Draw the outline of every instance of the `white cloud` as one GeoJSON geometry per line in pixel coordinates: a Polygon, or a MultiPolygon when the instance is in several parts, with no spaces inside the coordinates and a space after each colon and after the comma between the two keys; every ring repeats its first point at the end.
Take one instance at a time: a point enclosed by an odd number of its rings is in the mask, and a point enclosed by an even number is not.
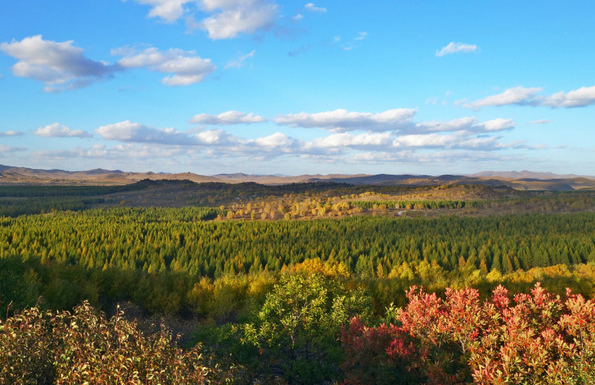
{"type": "Polygon", "coordinates": [[[475,127],[483,127],[485,131],[490,132],[506,130],[514,128],[517,123],[512,119],[497,118],[497,119],[490,120],[479,124],[475,127]]]}
{"type": "Polygon", "coordinates": [[[313,3],[308,3],[303,7],[307,10],[311,12],[323,13],[327,12],[327,9],[323,7],[318,7],[313,3]]]}
{"type": "Polygon", "coordinates": [[[194,84],[202,81],[205,76],[215,71],[216,65],[212,64],[210,59],[203,59],[196,55],[195,51],[184,51],[180,49],[170,49],[166,51],[160,51],[156,48],[150,47],[138,52],[134,49],[128,48],[121,48],[112,50],[112,55],[124,56],[118,63],[125,68],[140,68],[144,67],[150,70],[164,73],[173,74],[162,79],[163,84],[169,86],[184,86],[194,84]]]}
{"type": "Polygon", "coordinates": [[[291,146],[295,141],[286,135],[286,134],[278,132],[268,136],[255,139],[254,143],[261,147],[269,148],[273,148],[286,147],[291,146]]]}
{"type": "Polygon", "coordinates": [[[213,14],[198,23],[201,29],[207,31],[209,37],[213,40],[235,38],[239,33],[250,34],[262,29],[270,28],[274,24],[278,14],[278,6],[274,3],[267,0],[202,0],[202,8],[213,14]]]}
{"type": "MultiPolygon", "coordinates": [[[[408,109],[393,109],[374,114],[365,112],[351,112],[341,109],[311,114],[305,112],[278,116],[275,120],[276,124],[307,128],[321,128],[334,132],[325,136],[303,139],[293,137],[282,131],[252,139],[237,137],[222,129],[180,132],[172,128],[158,129],[129,121],[125,121],[100,127],[94,131],[103,138],[123,142],[121,148],[128,148],[134,143],[170,151],[177,160],[184,157],[218,159],[240,158],[264,161],[280,157],[290,157],[327,162],[355,163],[386,162],[435,162],[433,155],[441,151],[446,155],[457,152],[470,159],[469,152],[482,153],[514,148],[528,148],[521,143],[503,143],[501,137],[496,136],[496,132],[514,128],[515,122],[511,119],[499,118],[481,122],[476,117],[465,117],[448,121],[412,122],[416,110],[408,109]]],[[[264,122],[265,118],[255,114],[236,111],[229,111],[218,114],[197,114],[188,121],[200,125],[228,125],[264,122]]],[[[136,146],[134,151],[141,151],[141,147],[136,146]]]]}
{"type": "Polygon", "coordinates": [[[492,137],[483,138],[475,137],[469,137],[465,131],[446,135],[433,133],[431,134],[422,134],[404,135],[397,138],[393,141],[393,146],[397,148],[415,148],[438,149],[461,149],[486,151],[509,147],[506,145],[502,145],[498,143],[496,138],[492,137]]]}
{"type": "Polygon", "coordinates": [[[9,153],[21,151],[25,151],[27,149],[20,147],[16,147],[8,146],[0,144],[0,154],[3,153],[9,153]]]}
{"type": "Polygon", "coordinates": [[[412,163],[419,164],[426,155],[417,154],[411,151],[405,150],[396,151],[393,149],[389,152],[382,151],[370,152],[364,152],[358,153],[346,159],[344,162],[351,164],[366,164],[395,163],[412,163]]]}
{"type": "Polygon", "coordinates": [[[566,108],[583,107],[595,104],[595,86],[590,87],[582,87],[576,90],[570,91],[567,93],[559,92],[547,97],[540,99],[540,105],[556,108],[566,108]]]}
{"type": "Polygon", "coordinates": [[[445,122],[441,121],[434,121],[424,122],[416,124],[415,128],[418,133],[444,132],[461,131],[468,131],[470,134],[480,132],[491,132],[505,130],[513,128],[516,124],[512,119],[499,118],[483,122],[479,122],[475,117],[464,117],[445,122]]]}
{"type": "Polygon", "coordinates": [[[34,132],[35,135],[43,137],[71,137],[88,138],[93,136],[86,131],[80,130],[73,130],[66,126],[59,123],[55,123],[40,127],[34,132]]]}
{"type": "MultiPolygon", "coordinates": [[[[139,141],[153,141],[154,136],[150,135],[156,132],[156,130],[150,127],[146,126],[126,120],[121,122],[98,127],[95,132],[105,139],[110,140],[128,141],[132,142],[139,141]]],[[[160,135],[165,135],[164,131],[157,134],[160,135]]]]}
{"type": "Polygon", "coordinates": [[[415,114],[415,110],[402,108],[400,109],[394,109],[375,114],[363,112],[352,112],[342,109],[331,111],[310,114],[305,112],[294,114],[281,115],[276,118],[275,122],[282,125],[289,125],[295,127],[311,128],[315,127],[337,132],[344,132],[357,130],[372,131],[387,131],[401,128],[410,125],[410,120],[415,114]]]}
{"type": "Polygon", "coordinates": [[[266,119],[258,115],[251,113],[245,113],[237,111],[227,111],[218,115],[204,114],[198,114],[192,117],[189,122],[194,124],[217,125],[226,125],[249,124],[264,122],[266,121],[266,119]]]}
{"type": "Polygon", "coordinates": [[[530,122],[531,125],[546,124],[550,122],[550,121],[545,119],[541,119],[539,120],[535,120],[530,122]]]}
{"type": "Polygon", "coordinates": [[[291,18],[294,22],[297,22],[304,18],[302,14],[297,14],[291,18]]]}
{"type": "Polygon", "coordinates": [[[168,22],[174,22],[183,17],[186,19],[186,24],[189,29],[201,29],[206,31],[212,40],[234,38],[241,33],[249,34],[272,26],[275,22],[278,15],[278,6],[271,0],[133,0],[138,3],[150,6],[149,17],[158,17],[168,22]],[[197,8],[208,17],[198,21],[195,18],[197,8]]]}
{"type": "Polygon", "coordinates": [[[165,145],[190,146],[221,145],[229,143],[230,137],[227,133],[221,130],[206,130],[193,135],[178,131],[172,128],[167,128],[159,129],[126,120],[124,121],[99,127],[94,131],[104,139],[124,142],[143,143],[153,143],[165,145]]]}
{"type": "MultiPolygon", "coordinates": [[[[360,31],[357,36],[347,43],[339,44],[342,49],[346,51],[349,51],[354,49],[362,45],[362,42],[368,37],[368,33],[365,31],[360,31]]],[[[334,40],[335,43],[340,43],[341,41],[341,37],[335,37],[334,40]]]]}
{"type": "Polygon", "coordinates": [[[398,138],[393,141],[393,146],[398,147],[442,147],[450,144],[455,141],[455,137],[451,135],[429,134],[414,134],[410,135],[404,135],[398,138]]]}
{"type": "Polygon", "coordinates": [[[39,151],[32,153],[36,156],[39,156],[44,158],[48,158],[53,160],[73,158],[93,158],[104,159],[109,157],[109,153],[106,149],[104,145],[100,144],[96,144],[89,148],[78,147],[74,149],[54,150],[49,150],[39,151]]]}
{"type": "Polygon", "coordinates": [[[254,57],[255,51],[256,50],[252,50],[250,53],[243,55],[236,59],[231,61],[225,65],[225,68],[240,68],[244,66],[244,61],[250,58],[254,57]]]}
{"type": "Polygon", "coordinates": [[[161,129],[157,129],[127,120],[120,122],[99,127],[94,131],[106,140],[114,140],[126,142],[143,142],[167,144],[188,144],[189,136],[183,133],[178,132],[171,128],[161,129]]]}
{"type": "Polygon", "coordinates": [[[127,143],[114,146],[114,147],[108,150],[111,157],[117,159],[124,159],[129,158],[140,159],[144,162],[147,158],[152,159],[158,158],[163,160],[167,160],[173,157],[188,154],[192,150],[183,146],[163,146],[152,144],[149,145],[145,144],[139,145],[127,143]]]}
{"type": "Polygon", "coordinates": [[[489,106],[521,105],[522,106],[545,106],[555,108],[569,108],[584,107],[595,104],[595,86],[589,87],[584,87],[564,93],[565,92],[559,92],[549,96],[542,96],[536,95],[543,90],[538,87],[527,88],[519,86],[508,89],[502,93],[494,95],[469,103],[462,105],[467,108],[478,109],[489,106]]]}
{"type": "Polygon", "coordinates": [[[464,117],[445,122],[441,121],[432,121],[420,123],[416,124],[416,131],[421,132],[440,132],[449,131],[464,130],[468,130],[478,123],[477,119],[473,117],[464,117]]]}
{"type": "Polygon", "coordinates": [[[23,132],[11,130],[8,131],[0,132],[0,137],[21,136],[22,134],[23,136],[23,132]]]}
{"type": "Polygon", "coordinates": [[[441,57],[449,54],[458,53],[466,53],[473,52],[477,51],[478,47],[477,45],[473,45],[469,44],[451,42],[446,46],[441,49],[436,51],[436,56],[441,57]]]}
{"type": "Polygon", "coordinates": [[[311,147],[318,148],[343,147],[369,147],[384,146],[390,144],[390,138],[391,134],[388,132],[383,133],[367,133],[356,135],[349,133],[340,133],[331,135],[326,137],[318,138],[305,144],[306,149],[311,147]]]}
{"type": "Polygon", "coordinates": [[[200,132],[194,136],[195,140],[196,140],[196,144],[203,145],[216,145],[231,144],[230,135],[226,132],[222,130],[217,130],[213,129],[211,130],[207,130],[200,132]]]}
{"type": "Polygon", "coordinates": [[[467,108],[478,109],[489,106],[518,105],[528,105],[533,104],[535,95],[540,92],[543,88],[533,87],[529,88],[518,86],[506,90],[500,94],[492,95],[482,99],[462,105],[467,108]]]}
{"type": "Polygon", "coordinates": [[[188,3],[194,3],[196,0],[134,0],[138,3],[151,6],[152,7],[149,13],[149,17],[158,17],[168,22],[173,22],[184,15],[185,11],[183,6],[188,3]]]}
{"type": "Polygon", "coordinates": [[[164,160],[169,160],[173,157],[186,155],[190,150],[186,147],[178,146],[163,146],[152,144],[149,145],[145,144],[140,145],[136,144],[128,143],[118,145],[108,148],[102,144],[97,144],[88,148],[78,147],[73,149],[55,150],[48,150],[33,152],[34,156],[43,158],[49,161],[77,158],[88,159],[96,159],[117,161],[116,165],[120,165],[124,162],[128,162],[134,159],[141,160],[144,165],[148,159],[154,160],[158,158],[161,166],[164,160]]]}
{"type": "Polygon", "coordinates": [[[12,57],[18,59],[17,63],[11,68],[15,76],[35,79],[42,82],[46,85],[43,91],[50,92],[57,92],[70,89],[81,88],[109,77],[121,69],[118,65],[114,65],[104,62],[91,60],[85,57],[81,48],[73,46],[73,41],[59,42],[44,40],[41,35],[35,35],[19,41],[14,40],[10,43],[0,43],[0,50],[12,57]]]}

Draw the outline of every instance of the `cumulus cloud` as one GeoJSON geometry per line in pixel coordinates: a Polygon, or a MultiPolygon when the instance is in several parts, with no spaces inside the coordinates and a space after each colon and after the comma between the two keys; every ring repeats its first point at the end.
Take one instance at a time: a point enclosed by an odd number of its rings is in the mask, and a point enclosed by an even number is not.
{"type": "Polygon", "coordinates": [[[529,88],[518,86],[506,90],[500,94],[492,95],[482,99],[477,100],[473,102],[462,105],[467,108],[471,108],[477,110],[484,107],[491,106],[518,105],[535,105],[535,95],[540,92],[543,88],[533,87],[529,88]]]}
{"type": "Polygon", "coordinates": [[[104,139],[128,142],[143,142],[167,144],[188,144],[189,136],[183,133],[177,131],[172,128],[157,129],[127,120],[120,122],[99,127],[94,131],[104,139]]]}
{"type": "Polygon", "coordinates": [[[512,119],[497,118],[497,119],[490,120],[482,123],[477,124],[475,127],[482,128],[487,132],[492,132],[497,131],[508,130],[514,128],[517,123],[512,119]]]}
{"type": "Polygon", "coordinates": [[[153,143],[167,145],[191,146],[218,145],[227,143],[229,138],[228,134],[221,130],[206,130],[193,135],[178,131],[172,128],[167,128],[159,129],[126,120],[124,121],[99,127],[94,131],[104,139],[124,142],[145,143],[153,143]]]}
{"type": "Polygon", "coordinates": [[[224,112],[218,115],[204,114],[198,114],[192,117],[189,122],[194,124],[217,125],[226,125],[249,124],[264,122],[267,120],[261,116],[250,113],[246,113],[232,110],[230,111],[224,112]]]}
{"type": "Polygon", "coordinates": [[[97,144],[87,148],[78,147],[74,149],[52,150],[46,150],[34,152],[33,155],[51,159],[55,160],[57,159],[80,158],[94,158],[103,159],[108,157],[109,153],[104,144],[97,144]]]}
{"type": "Polygon", "coordinates": [[[157,17],[167,22],[172,23],[183,17],[186,17],[186,24],[189,29],[201,29],[206,31],[212,40],[234,38],[240,33],[248,34],[271,27],[275,22],[278,15],[278,6],[271,0],[133,0],[138,3],[150,6],[149,17],[157,17]],[[195,17],[197,7],[202,13],[208,16],[198,22],[195,17]]]}
{"type": "Polygon", "coordinates": [[[138,3],[151,6],[151,10],[149,12],[149,17],[158,17],[162,19],[167,22],[173,22],[183,16],[185,12],[184,5],[188,3],[195,3],[195,0],[134,0],[138,3]]]}
{"type": "Polygon", "coordinates": [[[582,87],[578,89],[567,92],[559,92],[549,96],[536,95],[543,90],[538,87],[528,88],[519,86],[508,89],[502,93],[494,95],[469,103],[462,105],[467,108],[478,109],[489,106],[521,105],[522,106],[543,106],[555,108],[569,108],[584,107],[595,104],[595,86],[589,87],[582,87]]]}
{"type": "Polygon", "coordinates": [[[225,65],[225,68],[242,68],[244,65],[244,61],[248,59],[253,57],[255,53],[255,50],[252,50],[250,53],[243,55],[236,59],[231,61],[225,65]]]}
{"type": "Polygon", "coordinates": [[[32,153],[33,156],[42,158],[51,161],[76,158],[85,159],[96,159],[116,161],[115,166],[134,159],[141,160],[144,165],[147,159],[159,159],[162,165],[164,160],[169,160],[173,157],[186,155],[190,150],[188,148],[180,146],[163,146],[152,144],[139,144],[127,143],[108,147],[103,144],[96,144],[90,147],[77,147],[73,149],[49,150],[37,151],[32,153]]]}
{"type": "Polygon", "coordinates": [[[180,49],[170,49],[166,51],[161,51],[153,47],[149,47],[139,52],[132,48],[121,48],[112,50],[112,55],[124,56],[118,63],[124,68],[146,68],[152,71],[156,71],[164,73],[173,74],[162,79],[163,84],[169,86],[184,86],[194,84],[200,82],[209,74],[215,71],[216,67],[209,59],[203,59],[197,55],[194,51],[184,51],[180,49]]]}
{"type": "Polygon", "coordinates": [[[416,124],[416,131],[421,132],[442,132],[446,131],[467,130],[471,129],[473,126],[477,125],[478,121],[475,117],[465,117],[447,121],[432,121],[420,123],[416,124]]]}
{"type": "Polygon", "coordinates": [[[234,38],[241,33],[253,33],[258,30],[270,27],[273,23],[277,14],[277,9],[276,5],[270,4],[264,4],[255,7],[224,9],[220,12],[202,21],[201,27],[208,32],[208,36],[213,40],[234,38]]]}
{"type": "MultiPolygon", "coordinates": [[[[126,121],[99,127],[94,131],[104,139],[123,142],[120,146],[128,148],[134,143],[138,152],[141,146],[161,148],[172,152],[174,157],[239,158],[269,160],[278,157],[294,157],[302,159],[315,159],[322,162],[409,162],[425,159],[432,163],[432,154],[442,151],[446,155],[456,152],[466,154],[470,152],[483,153],[513,148],[527,148],[521,143],[504,143],[496,133],[516,127],[513,119],[498,118],[481,122],[476,117],[464,117],[447,121],[414,122],[415,109],[393,109],[377,113],[355,112],[340,109],[317,113],[300,113],[277,116],[274,120],[278,125],[305,128],[319,128],[331,131],[330,134],[306,138],[293,137],[281,130],[272,134],[255,138],[237,137],[222,129],[217,129],[181,132],[171,128],[159,129],[137,123],[126,121]]],[[[188,121],[192,124],[221,126],[265,122],[265,118],[255,114],[231,110],[218,114],[197,114],[188,121]]]]}
{"type": "Polygon", "coordinates": [[[415,110],[411,109],[402,108],[400,109],[393,109],[375,114],[364,112],[352,112],[342,109],[311,114],[304,112],[293,114],[281,115],[275,118],[275,122],[282,125],[288,125],[293,127],[314,128],[321,128],[336,132],[344,132],[357,130],[372,131],[387,131],[401,128],[411,124],[410,120],[415,114],[415,110]]]}
{"type": "Polygon", "coordinates": [[[343,147],[371,147],[384,146],[390,144],[390,139],[391,135],[388,131],[384,133],[367,133],[355,135],[348,133],[340,133],[321,138],[318,138],[305,144],[305,148],[320,148],[343,147]]]}
{"type": "Polygon", "coordinates": [[[35,35],[19,41],[14,40],[9,43],[0,43],[0,49],[6,54],[19,60],[12,68],[14,76],[29,78],[43,82],[45,85],[44,92],[54,92],[85,87],[95,82],[111,77],[115,72],[122,70],[120,66],[89,59],[83,54],[83,49],[73,46],[73,41],[57,42],[43,39],[41,35],[35,35]]]}
{"type": "Polygon", "coordinates": [[[285,134],[278,132],[268,136],[255,139],[254,143],[260,147],[271,148],[288,147],[294,144],[294,140],[285,134]]]}
{"type": "Polygon", "coordinates": [[[457,131],[466,131],[470,133],[492,132],[506,130],[514,128],[516,124],[514,120],[510,119],[499,118],[483,122],[479,122],[477,118],[473,117],[464,117],[447,121],[436,121],[424,122],[416,124],[415,129],[416,133],[448,132],[457,131]]]}
{"type": "Polygon", "coordinates": [[[278,6],[274,2],[267,0],[203,0],[199,2],[201,9],[211,15],[206,18],[193,24],[197,27],[206,31],[209,37],[214,40],[235,38],[240,34],[252,34],[259,30],[267,29],[273,26],[278,16],[278,6]]]}
{"type": "Polygon", "coordinates": [[[550,96],[539,99],[541,105],[556,108],[566,108],[583,107],[595,104],[595,86],[590,87],[582,87],[576,90],[570,91],[568,93],[560,92],[554,94],[550,96]]]}
{"type": "Polygon", "coordinates": [[[456,149],[477,150],[488,151],[508,147],[497,142],[497,138],[493,137],[479,138],[481,137],[469,137],[465,131],[446,135],[434,133],[428,134],[420,134],[404,135],[397,138],[392,143],[394,147],[398,148],[413,149],[417,148],[434,149],[456,149]]]}
{"type": "Polygon", "coordinates": [[[395,150],[394,148],[389,151],[361,152],[345,159],[345,162],[351,164],[384,164],[388,163],[395,164],[413,164],[418,165],[421,163],[432,163],[443,164],[444,158],[440,156],[436,156],[437,152],[419,152],[407,150],[395,150]]]}
{"type": "Polygon", "coordinates": [[[23,135],[23,132],[11,130],[7,130],[9,131],[3,131],[5,132],[0,131],[0,137],[4,137],[19,136],[23,135]]]}
{"type": "Polygon", "coordinates": [[[59,123],[55,123],[38,128],[34,133],[35,135],[43,137],[69,137],[88,138],[93,136],[86,131],[80,130],[73,130],[66,126],[59,123]]]}
{"type": "Polygon", "coordinates": [[[200,132],[194,136],[195,140],[195,144],[202,145],[222,145],[234,143],[231,140],[231,136],[226,132],[222,130],[217,130],[213,129],[211,130],[207,130],[200,132]]]}
{"type": "Polygon", "coordinates": [[[327,9],[323,7],[318,7],[313,3],[308,3],[303,7],[307,10],[311,12],[323,13],[327,12],[327,9]]]}
{"type": "Polygon", "coordinates": [[[451,54],[458,53],[465,53],[474,52],[478,50],[478,46],[469,44],[451,42],[446,46],[441,49],[436,51],[436,56],[440,57],[451,54]]]}

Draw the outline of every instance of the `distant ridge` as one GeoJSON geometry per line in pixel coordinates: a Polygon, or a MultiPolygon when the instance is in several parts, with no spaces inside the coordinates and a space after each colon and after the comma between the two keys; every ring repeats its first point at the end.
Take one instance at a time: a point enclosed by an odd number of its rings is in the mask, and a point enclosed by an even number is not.
{"type": "Polygon", "coordinates": [[[122,174],[123,172],[124,171],[116,170],[107,170],[99,168],[98,169],[94,169],[86,171],[84,172],[90,175],[110,174],[114,173],[118,174],[122,174]]]}
{"type": "Polygon", "coordinates": [[[493,186],[504,186],[520,190],[535,190],[568,191],[582,189],[595,189],[595,177],[523,171],[514,171],[502,172],[488,171],[471,175],[453,175],[449,174],[437,176],[406,174],[399,175],[385,174],[370,175],[366,174],[348,175],[343,174],[286,176],[282,175],[250,175],[243,173],[235,173],[206,176],[188,172],[184,173],[126,172],[119,170],[94,169],[85,171],[44,170],[0,165],[0,184],[7,185],[11,184],[30,185],[121,185],[133,183],[143,180],[185,180],[197,183],[227,183],[231,184],[248,183],[255,183],[269,185],[278,185],[296,183],[342,183],[360,185],[411,186],[433,186],[452,183],[467,184],[481,184],[493,186]]]}
{"type": "Polygon", "coordinates": [[[487,171],[474,174],[468,176],[475,177],[497,177],[513,179],[565,179],[582,177],[589,178],[593,179],[593,177],[589,177],[572,174],[568,174],[562,175],[546,172],[533,172],[525,170],[521,171],[510,171],[506,172],[494,171],[487,171]]]}

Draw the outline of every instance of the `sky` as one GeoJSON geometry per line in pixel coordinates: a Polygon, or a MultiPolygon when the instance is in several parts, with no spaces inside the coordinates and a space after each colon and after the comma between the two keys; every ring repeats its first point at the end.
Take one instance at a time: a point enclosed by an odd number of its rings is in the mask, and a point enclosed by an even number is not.
{"type": "Polygon", "coordinates": [[[204,175],[241,172],[249,174],[469,174],[485,171],[531,171],[595,176],[595,0],[341,0],[115,0],[10,0],[0,3],[0,164],[44,169],[85,170],[98,168],[139,172],[191,172],[204,175]]]}

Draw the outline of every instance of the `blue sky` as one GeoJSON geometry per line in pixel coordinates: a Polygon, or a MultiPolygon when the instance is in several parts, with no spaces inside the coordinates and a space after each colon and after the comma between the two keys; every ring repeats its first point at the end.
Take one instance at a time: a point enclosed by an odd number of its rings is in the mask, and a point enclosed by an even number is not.
{"type": "Polygon", "coordinates": [[[547,0],[391,1],[386,0],[302,1],[259,0],[18,0],[0,4],[0,164],[35,168],[77,170],[97,168],[162,172],[285,174],[369,173],[464,174],[490,170],[526,170],[595,176],[595,2],[588,0],[551,1],[547,0]]]}

